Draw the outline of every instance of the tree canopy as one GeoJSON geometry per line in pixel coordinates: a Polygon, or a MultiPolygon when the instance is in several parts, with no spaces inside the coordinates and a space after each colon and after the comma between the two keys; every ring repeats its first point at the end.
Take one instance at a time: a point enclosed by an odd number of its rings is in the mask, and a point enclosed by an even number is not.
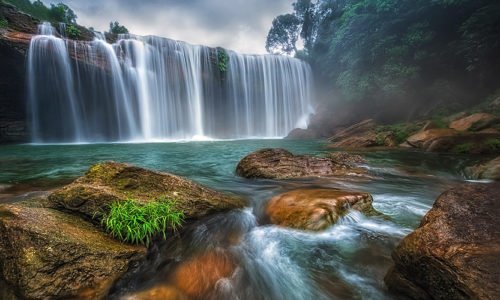
{"type": "Polygon", "coordinates": [[[298,0],[293,4],[294,12],[290,15],[278,16],[273,22],[266,44],[269,52],[275,53],[274,49],[286,49],[281,53],[290,54],[294,52],[311,63],[315,74],[325,89],[335,93],[340,101],[389,104],[402,99],[423,104],[456,103],[475,101],[499,88],[497,79],[500,73],[500,2],[493,0],[320,0],[316,1],[298,0]],[[297,51],[297,35],[303,40],[304,51],[297,51]],[[281,22],[283,16],[297,21],[285,23],[281,22]]]}
{"type": "Polygon", "coordinates": [[[110,33],[117,34],[127,34],[129,33],[128,29],[124,26],[119,24],[119,22],[115,21],[114,22],[110,22],[109,31],[110,33]]]}

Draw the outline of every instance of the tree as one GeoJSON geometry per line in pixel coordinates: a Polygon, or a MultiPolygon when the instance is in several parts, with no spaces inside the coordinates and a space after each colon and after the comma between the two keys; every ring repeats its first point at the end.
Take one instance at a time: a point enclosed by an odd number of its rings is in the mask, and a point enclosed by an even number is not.
{"type": "Polygon", "coordinates": [[[119,24],[119,22],[115,21],[114,22],[110,22],[110,25],[109,32],[115,34],[127,34],[129,33],[128,29],[124,26],[119,24]]]}
{"type": "Polygon", "coordinates": [[[62,3],[56,4],[58,5],[51,4],[50,12],[49,13],[51,17],[57,21],[62,22],[68,24],[76,24],[76,21],[77,17],[73,10],[66,5],[62,3]]]}
{"type": "Polygon", "coordinates": [[[300,26],[301,24],[299,19],[293,14],[288,14],[284,15],[281,15],[275,18],[272,23],[272,26],[268,34],[266,42],[266,49],[269,53],[280,54],[291,54],[296,51],[296,44],[299,36],[300,26]]]}

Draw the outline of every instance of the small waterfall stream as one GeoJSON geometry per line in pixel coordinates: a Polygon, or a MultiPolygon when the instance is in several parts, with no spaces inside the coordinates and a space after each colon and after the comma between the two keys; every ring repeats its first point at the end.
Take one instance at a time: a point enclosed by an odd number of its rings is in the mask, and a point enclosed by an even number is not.
{"type": "Polygon", "coordinates": [[[108,44],[101,35],[91,42],[80,42],[59,38],[49,23],[43,23],[39,29],[39,35],[32,38],[27,61],[29,104],[33,134],[33,142],[84,142],[182,140],[213,138],[217,139],[262,138],[283,137],[295,127],[306,127],[308,115],[312,112],[311,103],[312,76],[309,66],[300,60],[281,56],[259,55],[248,55],[151,36],[145,37],[122,35],[115,44],[108,44]],[[221,56],[228,61],[221,63],[221,56]]]}

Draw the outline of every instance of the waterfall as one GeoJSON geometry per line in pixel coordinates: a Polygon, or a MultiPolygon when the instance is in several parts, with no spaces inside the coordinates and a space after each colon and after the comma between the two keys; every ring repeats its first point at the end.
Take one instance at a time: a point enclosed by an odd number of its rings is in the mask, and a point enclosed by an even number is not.
{"type": "Polygon", "coordinates": [[[212,138],[219,139],[284,137],[294,128],[306,126],[308,115],[312,112],[311,103],[312,76],[309,66],[300,60],[282,56],[262,55],[244,55],[219,48],[213,48],[152,36],[144,37],[122,34],[114,44],[107,43],[100,34],[91,42],[74,41],[59,37],[56,30],[48,23],[39,25],[39,34],[32,38],[28,53],[27,70],[27,83],[31,121],[34,142],[85,142],[183,140],[212,138]]]}

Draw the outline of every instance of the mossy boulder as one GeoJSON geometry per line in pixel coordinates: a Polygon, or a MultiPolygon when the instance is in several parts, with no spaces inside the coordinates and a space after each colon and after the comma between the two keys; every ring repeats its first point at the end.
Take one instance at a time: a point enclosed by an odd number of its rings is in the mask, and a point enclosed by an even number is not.
{"type": "Polygon", "coordinates": [[[339,176],[344,177],[348,176],[359,177],[367,177],[367,170],[363,168],[353,166],[351,163],[345,163],[339,160],[340,156],[322,157],[318,157],[303,155],[295,155],[285,149],[275,148],[267,148],[253,152],[242,159],[237,166],[236,172],[239,176],[247,178],[279,179],[313,177],[332,176],[339,176]]]}
{"type": "Polygon", "coordinates": [[[426,214],[419,227],[402,241],[392,254],[395,265],[389,272],[385,279],[387,285],[394,292],[405,295],[411,299],[497,299],[500,294],[500,220],[500,203],[497,198],[500,193],[500,182],[490,184],[464,184],[443,193],[435,202],[432,209],[426,214]]]}
{"type": "Polygon", "coordinates": [[[157,172],[126,164],[113,162],[107,162],[93,165],[85,175],[72,183],[52,193],[49,197],[52,207],[76,213],[96,222],[100,222],[101,217],[109,210],[109,206],[114,202],[124,201],[130,198],[143,203],[162,198],[175,200],[177,209],[183,212],[187,219],[197,219],[213,213],[244,207],[245,203],[242,199],[213,190],[181,177],[167,173],[157,172]]]}
{"type": "Polygon", "coordinates": [[[267,205],[266,212],[270,219],[271,223],[278,225],[297,229],[318,231],[326,228],[336,223],[340,217],[346,214],[349,209],[357,210],[368,215],[382,215],[374,209],[372,205],[373,200],[371,195],[367,193],[349,191],[333,189],[297,189],[276,196],[271,199],[267,205]]]}
{"type": "Polygon", "coordinates": [[[75,216],[48,208],[40,207],[26,203],[0,205],[0,267],[1,275],[21,298],[32,299],[76,298],[81,299],[99,299],[105,296],[110,286],[121,276],[125,273],[133,270],[146,255],[145,247],[135,246],[123,244],[111,238],[90,223],[75,216]]]}

